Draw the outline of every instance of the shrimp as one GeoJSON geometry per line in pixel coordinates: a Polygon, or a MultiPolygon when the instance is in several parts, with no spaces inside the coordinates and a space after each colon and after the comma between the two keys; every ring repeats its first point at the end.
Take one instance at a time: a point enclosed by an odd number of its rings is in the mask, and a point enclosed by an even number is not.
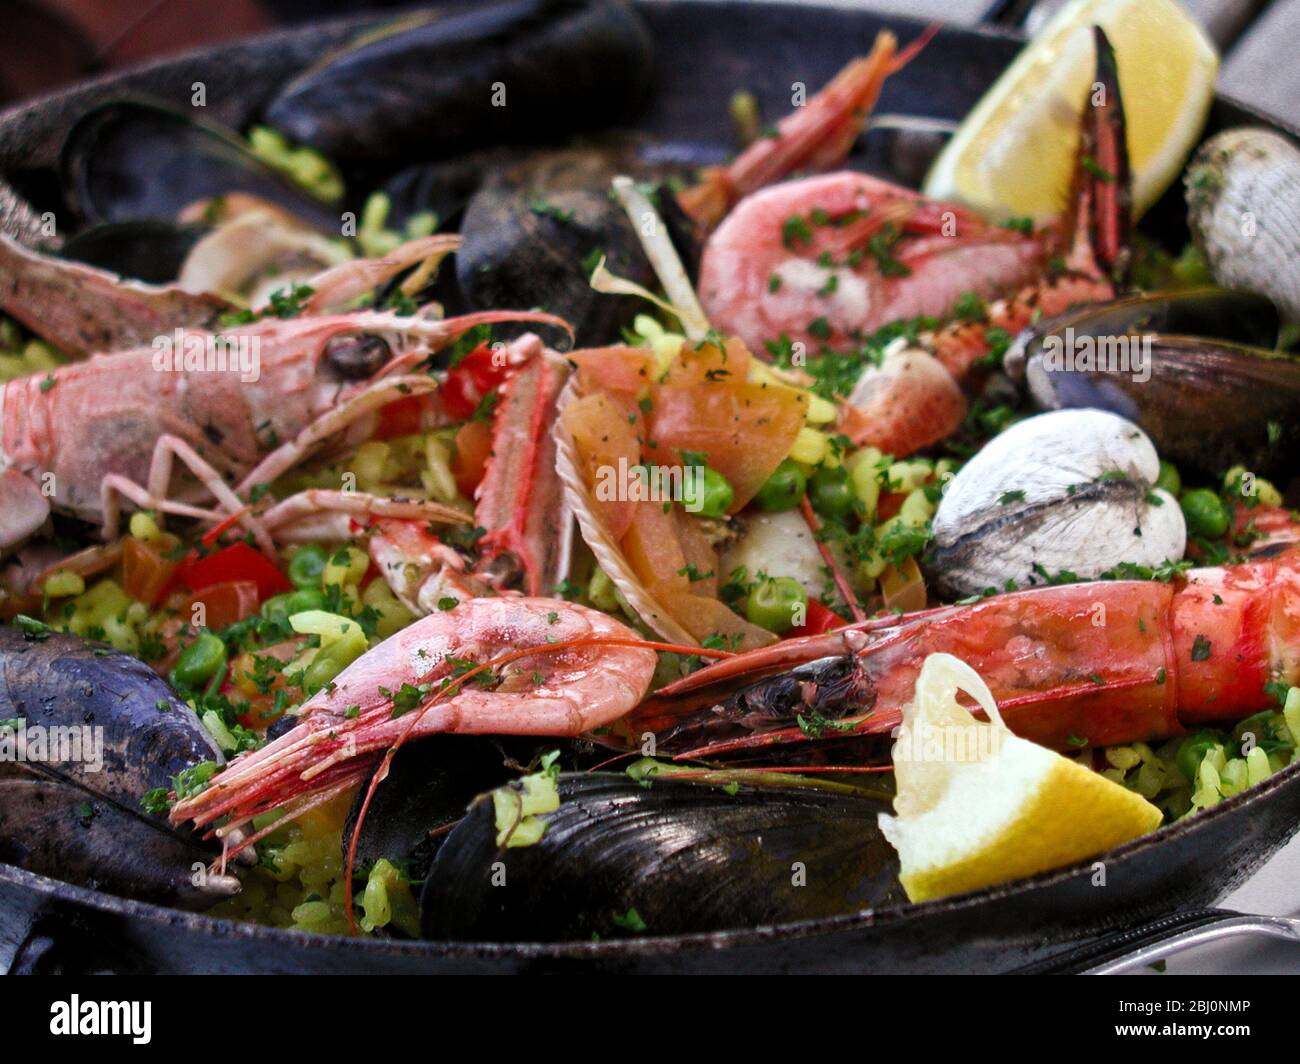
{"type": "Polygon", "coordinates": [[[1101,581],[1039,588],[862,623],[735,656],[661,689],[617,726],[626,743],[653,732],[659,750],[686,758],[781,750],[793,743],[887,734],[899,724],[925,657],[938,651],[956,654],[986,677],[1011,729],[1024,738],[1061,750],[1166,739],[1205,722],[1243,718],[1274,704],[1273,685],[1300,682],[1300,549],[1294,543],[1300,530],[1291,522],[1291,546],[1279,553],[1275,542],[1253,558],[1233,565],[1192,569],[1179,581],[1101,581]]]}
{"type": "MultiPolygon", "coordinates": [[[[417,621],[364,654],[302,706],[300,724],[267,746],[236,758],[203,792],[175,804],[170,820],[202,827],[221,817],[229,818],[216,834],[225,835],[258,814],[293,803],[289,818],[362,782],[374,769],[385,751],[405,739],[441,733],[576,736],[624,716],[646,695],[658,658],[630,629],[601,612],[560,600],[508,597],[471,599],[417,621]],[[462,684],[456,679],[473,666],[493,664],[495,659],[504,662],[462,684]]],[[[265,833],[258,832],[240,845],[247,845],[265,833]]]]}
{"type": "Polygon", "coordinates": [[[887,351],[883,365],[869,365],[848,395],[838,429],[855,443],[902,456],[941,440],[960,427],[967,410],[966,395],[983,383],[983,369],[1013,335],[1038,316],[1058,314],[1074,304],[1112,299],[1128,265],[1131,210],[1123,114],[1113,51],[1097,29],[1097,78],[1107,89],[1104,103],[1084,108],[1071,209],[1058,224],[1035,233],[993,224],[966,210],[862,174],[841,171],[760,190],[742,201],[708,239],[700,265],[699,296],[706,313],[716,329],[740,336],[752,350],[795,354],[854,352],[881,326],[921,318],[948,319],[945,327],[887,351]]]}

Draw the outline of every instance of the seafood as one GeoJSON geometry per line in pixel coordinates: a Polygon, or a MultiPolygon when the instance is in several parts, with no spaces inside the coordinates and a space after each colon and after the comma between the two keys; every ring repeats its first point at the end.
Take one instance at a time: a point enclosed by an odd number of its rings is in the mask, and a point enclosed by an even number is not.
{"type": "MultiPolygon", "coordinates": [[[[612,177],[628,172],[645,181],[670,172],[638,161],[634,151],[616,145],[608,149],[580,148],[541,153],[491,179],[471,198],[460,229],[465,244],[455,262],[458,286],[471,309],[542,306],[572,323],[580,346],[602,343],[632,321],[641,304],[630,298],[613,299],[597,293],[587,284],[594,258],[604,256],[612,272],[646,286],[655,280],[630,221],[608,195],[612,177]]],[[[678,234],[684,243],[690,238],[683,224],[678,234]]],[[[671,206],[673,199],[665,194],[660,201],[671,206]]]]}
{"type": "Polygon", "coordinates": [[[1140,425],[1167,459],[1213,476],[1238,463],[1261,475],[1295,472],[1294,449],[1300,438],[1300,358],[1274,349],[1278,333],[1278,312],[1266,298],[1237,292],[1200,289],[1181,293],[1140,296],[1071,312],[1036,325],[1007,355],[1007,371],[1025,380],[1032,398],[1042,408],[1092,407],[1110,410],[1140,425]]]}
{"type": "MultiPolygon", "coordinates": [[[[2,399],[5,512],[25,515],[6,524],[0,542],[9,547],[31,533],[34,513],[53,508],[102,524],[107,539],[115,536],[122,499],[164,512],[211,520],[214,514],[187,501],[210,494],[227,513],[241,513],[240,521],[260,535],[268,552],[271,543],[243,500],[256,484],[269,482],[341,432],[368,436],[376,409],[409,394],[428,394],[438,386],[431,377],[401,372],[472,326],[522,316],[492,313],[442,321],[378,311],[288,320],[266,319],[215,336],[191,331],[180,335],[170,355],[158,345],[64,366],[42,378],[23,378],[6,384],[2,399]],[[356,337],[373,338],[378,357],[359,371],[352,354],[356,337]],[[171,489],[173,459],[178,458],[198,482],[178,492],[171,489]],[[208,353],[225,356],[215,372],[208,372],[208,353]]],[[[521,317],[563,325],[546,314],[521,317]]]]}
{"type": "Polygon", "coordinates": [[[642,647],[631,630],[598,611],[558,600],[516,597],[470,599],[416,621],[355,661],[302,707],[299,725],[259,750],[240,756],[201,794],[178,801],[171,811],[172,822],[204,827],[223,815],[228,821],[219,834],[296,799],[291,816],[355,786],[370,773],[385,751],[402,738],[448,733],[575,736],[625,715],[644,696],[657,663],[654,651],[642,647]],[[484,686],[458,679],[469,666],[493,665],[484,686]]]}
{"type": "Polygon", "coordinates": [[[1185,172],[1189,224],[1196,243],[1205,255],[1216,282],[1222,286],[1256,292],[1271,299],[1291,322],[1300,320],[1300,276],[1296,252],[1300,244],[1300,149],[1290,140],[1274,132],[1255,128],[1236,128],[1221,133],[1204,143],[1185,172]]]}
{"type": "Polygon", "coordinates": [[[479,800],[446,838],[430,869],[421,898],[422,934],[427,938],[483,941],[562,940],[619,935],[619,921],[632,911],[650,935],[702,932],[829,916],[899,901],[896,859],[879,834],[875,817],[889,807],[883,795],[830,785],[801,787],[769,780],[755,786],[674,779],[670,770],[657,775],[649,789],[620,773],[566,774],[559,777],[560,808],[547,816],[547,830],[536,845],[502,851],[497,844],[492,802],[479,800]],[[504,886],[492,886],[494,862],[504,862],[504,886]],[[792,875],[792,861],[801,862],[807,879],[792,875]]]}
{"type": "Polygon", "coordinates": [[[349,811],[344,837],[349,839],[357,825],[361,824],[356,860],[363,867],[383,858],[410,870],[413,879],[425,879],[430,863],[446,836],[446,832],[465,816],[466,809],[477,796],[509,782],[514,776],[507,762],[527,765],[534,753],[532,740],[447,734],[430,736],[400,749],[362,822],[361,812],[366,792],[360,789],[349,811]]]}
{"type": "Polygon", "coordinates": [[[788,452],[804,423],[810,395],[774,379],[750,379],[750,353],[735,339],[722,344],[685,344],[658,376],[654,353],[639,349],[613,349],[570,353],[579,370],[560,398],[557,470],[587,545],[633,609],[655,631],[673,642],[691,644],[717,633],[736,646],[750,647],[771,641],[771,635],[735,614],[718,597],[719,559],[705,527],[694,516],[666,503],[662,496],[639,495],[616,479],[639,476],[633,470],[644,462],[662,470],[674,470],[684,501],[702,513],[704,498],[686,499],[686,455],[707,454],[708,468],[721,473],[731,487],[725,511],[732,514],[747,505],[788,452]]]}
{"type": "Polygon", "coordinates": [[[147,792],[174,787],[174,779],[201,766],[222,763],[223,757],[191,710],[145,664],[127,655],[31,624],[26,630],[0,625],[0,717],[6,725],[0,736],[6,754],[0,761],[0,860],[98,889],[185,907],[204,907],[238,890],[238,880],[226,874],[194,874],[213,860],[215,853],[195,836],[170,828],[163,818],[145,812],[140,804],[147,792]],[[21,756],[15,751],[20,735],[25,749],[21,756]]]}
{"type": "Polygon", "coordinates": [[[712,230],[741,199],[781,178],[801,170],[822,171],[842,162],[861,132],[887,78],[901,69],[925,46],[935,30],[929,30],[900,53],[893,33],[880,31],[869,54],[849,62],[832,81],[803,106],[779,122],[772,135],[759,138],[726,167],[707,168],[696,185],[678,195],[680,206],[702,231],[712,230]]]}
{"type": "Polygon", "coordinates": [[[950,318],[963,298],[976,305],[972,320],[955,320],[917,347],[893,349],[879,367],[869,366],[849,396],[840,429],[856,443],[904,455],[947,437],[960,425],[967,409],[962,390],[978,384],[996,335],[1011,336],[1040,315],[1057,313],[1076,303],[1111,299],[1126,267],[1130,208],[1123,120],[1113,53],[1101,30],[1097,31],[1098,81],[1109,87],[1105,106],[1085,108],[1072,215],[1058,228],[1032,234],[992,224],[957,206],[928,200],[916,193],[861,174],[841,172],[775,186],[744,199],[709,238],[701,262],[698,292],[714,327],[739,336],[755,351],[771,350],[802,366],[812,352],[839,352],[858,347],[883,325],[916,318],[950,318]],[[1049,259],[1069,248],[1060,276],[1050,276],[1049,259]]]}
{"type": "Polygon", "coordinates": [[[265,117],[271,125],[333,159],[371,166],[394,166],[487,145],[529,142],[608,125],[632,109],[647,87],[651,54],[648,36],[637,14],[625,3],[593,3],[582,0],[501,0],[465,13],[438,13],[394,21],[377,32],[371,32],[292,80],[268,106],[265,117]]]}
{"type": "Polygon", "coordinates": [[[899,723],[925,655],[943,651],[960,657],[985,677],[1012,732],[1057,750],[1167,738],[1204,721],[1245,716],[1273,705],[1272,685],[1300,680],[1300,550],[1292,547],[1234,565],[1193,569],[1177,582],[1122,580],[1059,585],[998,595],[979,602],[932,609],[899,618],[884,618],[729,658],[660,690],[617,725],[621,736],[655,733],[658,751],[696,757],[762,751],[770,755],[787,743],[843,740],[848,735],[886,735],[899,723]],[[815,665],[835,681],[790,684],[787,670],[802,663],[815,665]]]}
{"type": "Polygon", "coordinates": [[[221,127],[195,119],[192,114],[136,101],[114,101],[86,113],[69,132],[61,150],[59,166],[64,193],[76,214],[88,225],[153,219],[163,224],[174,224],[190,207],[234,194],[243,194],[274,205],[310,227],[327,235],[339,233],[338,212],[307,194],[256,157],[241,139],[221,127]]]}
{"type": "Polygon", "coordinates": [[[1187,539],[1185,522],[1175,497],[1156,485],[1160,464],[1155,448],[1137,426],[1113,414],[1087,409],[1044,414],[1018,423],[994,438],[946,485],[932,524],[934,538],[925,560],[925,570],[939,593],[952,599],[1009,588],[1031,586],[1067,570],[1086,581],[1125,563],[1153,568],[1183,558],[1187,539]]]}
{"type": "Polygon", "coordinates": [[[206,293],[197,295],[170,283],[156,285],[124,279],[116,274],[90,265],[56,259],[28,249],[0,233],[0,309],[69,354],[85,356],[147,344],[177,328],[214,328],[222,315],[236,309],[223,298],[206,293]]]}

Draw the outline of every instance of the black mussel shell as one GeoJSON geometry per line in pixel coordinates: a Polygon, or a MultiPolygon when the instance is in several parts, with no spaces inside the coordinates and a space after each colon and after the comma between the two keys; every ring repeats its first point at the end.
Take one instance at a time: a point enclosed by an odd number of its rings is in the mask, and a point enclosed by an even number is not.
{"type": "Polygon", "coordinates": [[[480,800],[447,838],[429,870],[421,898],[422,935],[426,938],[501,941],[586,940],[642,932],[654,935],[712,931],[845,913],[904,900],[897,882],[897,859],[878,829],[877,815],[890,809],[883,799],[786,785],[738,788],[663,779],[644,787],[621,773],[562,775],[559,809],[545,816],[547,827],[539,842],[526,847],[498,850],[492,801],[480,800]]]}
{"type": "MultiPolygon", "coordinates": [[[[630,220],[609,194],[611,179],[619,173],[650,176],[631,148],[578,148],[540,153],[488,183],[471,199],[460,228],[464,243],[456,258],[456,279],[468,310],[539,306],[574,324],[578,346],[598,345],[618,338],[619,329],[646,307],[639,299],[598,294],[589,284],[591,270],[602,255],[612,273],[651,287],[656,281],[630,220]]],[[[670,221],[675,199],[663,188],[656,199],[670,221]]],[[[675,234],[685,239],[689,227],[681,226],[675,234]]]]}
{"type": "Polygon", "coordinates": [[[67,784],[36,776],[0,775],[0,862],[93,889],[160,904],[202,909],[220,899],[196,888],[195,879],[212,860],[215,852],[201,843],[197,837],[170,831],[160,822],[142,817],[139,812],[67,784]]]}
{"type": "Polygon", "coordinates": [[[104,105],[83,116],[69,132],[60,156],[60,175],[68,202],[86,224],[154,219],[173,220],[186,208],[198,202],[238,191],[280,206],[311,227],[338,234],[339,216],[265,165],[232,133],[182,112],[142,102],[120,101],[104,105]]]}
{"type": "MultiPolygon", "coordinates": [[[[357,865],[364,868],[383,858],[403,868],[413,880],[422,878],[451,825],[460,820],[475,797],[519,776],[511,763],[528,764],[533,752],[529,741],[498,740],[474,736],[436,735],[403,746],[393,760],[388,776],[376,790],[358,842],[357,865]]],[[[342,839],[346,852],[367,787],[361,787],[348,814],[342,839]]]]}
{"type": "Polygon", "coordinates": [[[175,281],[191,249],[208,230],[205,226],[158,219],[145,219],[135,221],[106,223],[85,229],[66,240],[59,252],[63,257],[111,271],[125,277],[153,284],[164,284],[175,281]]]}
{"type": "Polygon", "coordinates": [[[1238,463],[1263,476],[1293,475],[1300,438],[1300,358],[1271,349],[1278,332],[1278,314],[1268,299],[1243,293],[1207,290],[1129,299],[1069,313],[1038,329],[1008,356],[1008,370],[1023,376],[1034,401],[1041,409],[1092,408],[1108,410],[1134,421],[1148,433],[1163,458],[1213,477],[1238,463]]]}
{"type": "Polygon", "coordinates": [[[628,3],[579,0],[503,0],[485,5],[398,21],[365,36],[292,80],[266,109],[268,123],[339,162],[389,169],[414,161],[442,158],[489,145],[554,142],[576,132],[607,127],[629,113],[647,89],[652,65],[649,32],[628,3]]]}
{"type": "Polygon", "coordinates": [[[163,816],[146,813],[140,803],[149,790],[172,788],[174,776],[197,763],[223,759],[191,709],[143,661],[70,635],[0,625],[0,721],[22,720],[26,759],[0,759],[0,860],[72,882],[139,898],[196,906],[216,900],[193,881],[194,864],[213,856],[194,834],[170,828],[163,816]],[[37,755],[38,728],[45,741],[45,755],[37,755]],[[56,752],[53,735],[61,734],[56,752]],[[55,734],[51,728],[74,729],[55,734]]]}
{"type": "Polygon", "coordinates": [[[1115,337],[1138,333],[1154,333],[1204,337],[1265,348],[1276,346],[1281,322],[1275,305],[1263,296],[1215,288],[1204,288],[1177,292],[1132,296],[1101,304],[1087,305],[1044,319],[1024,331],[1007,351],[1004,367],[1017,380],[1024,376],[1026,358],[1039,350],[1048,335],[1063,336],[1068,328],[1078,337],[1115,337]]]}

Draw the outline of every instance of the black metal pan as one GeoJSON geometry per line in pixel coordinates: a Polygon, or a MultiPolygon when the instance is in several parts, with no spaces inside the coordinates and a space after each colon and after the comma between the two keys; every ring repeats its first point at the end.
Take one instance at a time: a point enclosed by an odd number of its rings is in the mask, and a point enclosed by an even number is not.
{"type": "MultiPolygon", "coordinates": [[[[623,972],[997,972],[1044,965],[1070,950],[1076,959],[1103,955],[1081,948],[1144,921],[1212,905],[1257,869],[1300,828],[1300,766],[1293,766],[1198,817],[1167,827],[1082,865],[946,900],[850,914],[830,919],[701,935],[565,944],[488,944],[359,940],[292,933],[193,915],[83,889],[0,864],[0,961],[13,971],[224,972],[508,972],[573,970],[623,972]]],[[[728,148],[727,101],[737,86],[752,90],[772,115],[788,109],[792,82],[821,85],[850,57],[863,51],[887,21],[866,13],[779,4],[651,3],[640,8],[657,44],[654,90],[638,127],[690,147],[703,158],[728,148]]],[[[237,127],[246,123],[286,78],[364,24],[354,19],[278,33],[163,61],[82,85],[0,115],[0,173],[24,187],[39,182],[71,124],[92,105],[127,95],[177,99],[197,81],[206,83],[212,118],[237,127]]],[[[1005,32],[944,29],[914,63],[887,82],[879,111],[956,119],[964,115],[1015,54],[1022,42],[1005,32]]],[[[1184,239],[1176,196],[1150,214],[1143,227],[1174,245],[1184,239]]],[[[1210,132],[1241,122],[1277,126],[1228,99],[1219,99],[1211,116],[1210,132]]],[[[904,42],[921,32],[919,23],[888,19],[904,42]]]]}

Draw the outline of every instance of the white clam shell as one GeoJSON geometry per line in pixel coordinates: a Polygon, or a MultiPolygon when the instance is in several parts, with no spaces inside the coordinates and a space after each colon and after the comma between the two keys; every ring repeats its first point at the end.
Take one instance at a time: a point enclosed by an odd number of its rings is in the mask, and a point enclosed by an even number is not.
{"type": "Polygon", "coordinates": [[[1268,296],[1291,321],[1300,320],[1300,151],[1284,136],[1259,128],[1239,128],[1222,132],[1203,145],[1187,173],[1188,218],[1196,242],[1205,254],[1215,281],[1223,287],[1244,289],[1268,296]]]}
{"type": "Polygon", "coordinates": [[[1153,567],[1165,561],[1181,559],[1186,545],[1185,521],[1176,499],[1155,486],[1160,462],[1152,442],[1138,426],[1114,414],[1089,408],[1045,413],[1016,424],[989,442],[947,485],[932,525],[934,538],[928,569],[943,593],[959,597],[1015,586],[1022,588],[1045,582],[1043,574],[1075,573],[1080,579],[1092,579],[1124,562],[1153,567]]]}

